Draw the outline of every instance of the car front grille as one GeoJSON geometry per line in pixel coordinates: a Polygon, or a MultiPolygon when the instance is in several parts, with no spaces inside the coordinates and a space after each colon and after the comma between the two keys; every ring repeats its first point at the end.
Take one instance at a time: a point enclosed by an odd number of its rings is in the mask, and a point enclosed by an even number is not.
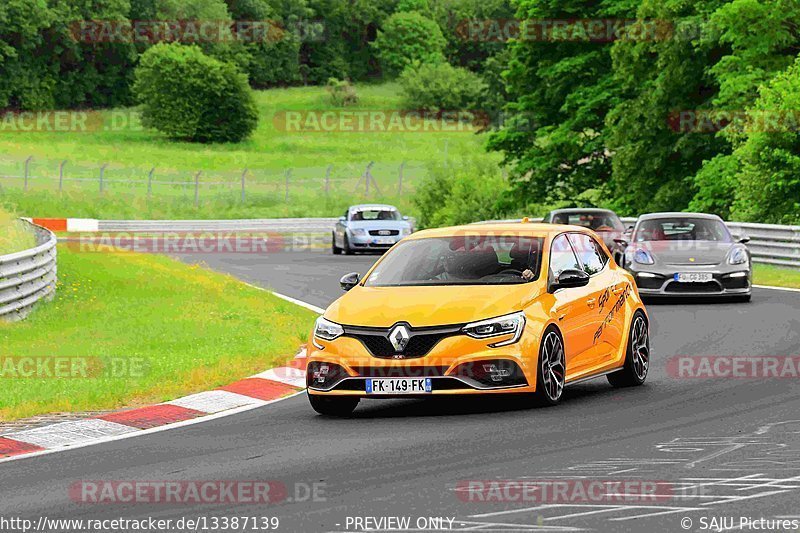
{"type": "Polygon", "coordinates": [[[396,351],[389,339],[389,334],[397,324],[389,328],[370,328],[350,326],[344,326],[344,336],[359,340],[375,358],[415,358],[424,356],[428,353],[444,338],[460,334],[463,325],[459,325],[415,328],[405,324],[409,334],[409,342],[403,351],[396,351]]]}
{"type": "Polygon", "coordinates": [[[684,283],[672,282],[667,285],[664,292],[671,293],[709,293],[722,292],[722,288],[718,281],[710,281],[712,282],[694,283],[684,283]]]}

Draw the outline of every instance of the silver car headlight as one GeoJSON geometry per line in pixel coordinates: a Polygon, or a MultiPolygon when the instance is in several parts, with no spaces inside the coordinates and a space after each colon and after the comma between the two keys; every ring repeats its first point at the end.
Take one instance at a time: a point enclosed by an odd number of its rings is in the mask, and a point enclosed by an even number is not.
{"type": "Polygon", "coordinates": [[[314,331],[314,337],[327,341],[332,341],[344,334],[344,331],[342,326],[328,320],[323,317],[319,317],[315,322],[314,331]]]}
{"type": "Polygon", "coordinates": [[[640,264],[651,265],[655,262],[651,254],[647,250],[639,249],[634,252],[633,258],[635,262],[640,264]]]}
{"type": "Polygon", "coordinates": [[[351,233],[353,236],[357,236],[361,237],[362,236],[366,236],[367,234],[366,230],[362,228],[353,228],[355,229],[351,229],[351,233]]]}
{"type": "Polygon", "coordinates": [[[407,228],[402,228],[401,233],[401,235],[406,236],[411,234],[411,228],[409,227],[405,227],[407,228]]]}
{"type": "Polygon", "coordinates": [[[489,345],[491,347],[499,347],[509,345],[517,342],[521,337],[526,321],[524,311],[514,313],[494,318],[471,323],[463,327],[462,331],[467,335],[473,338],[482,339],[504,335],[513,334],[512,338],[507,340],[489,345]]]}
{"type": "Polygon", "coordinates": [[[738,265],[747,264],[749,261],[745,247],[734,247],[729,254],[728,263],[732,265],[738,265]]]}

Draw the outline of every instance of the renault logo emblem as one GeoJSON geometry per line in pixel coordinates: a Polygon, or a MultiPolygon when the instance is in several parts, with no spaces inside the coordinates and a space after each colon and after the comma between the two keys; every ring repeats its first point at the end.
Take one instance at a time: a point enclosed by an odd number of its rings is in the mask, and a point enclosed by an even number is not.
{"type": "Polygon", "coordinates": [[[389,335],[389,339],[392,345],[397,352],[402,352],[406,347],[409,341],[410,336],[407,328],[403,325],[397,325],[390,331],[389,335]]]}

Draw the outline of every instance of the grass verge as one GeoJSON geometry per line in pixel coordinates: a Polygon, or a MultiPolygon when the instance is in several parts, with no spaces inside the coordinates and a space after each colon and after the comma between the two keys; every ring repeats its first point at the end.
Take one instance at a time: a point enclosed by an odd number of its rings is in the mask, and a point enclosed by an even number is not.
{"type": "Polygon", "coordinates": [[[0,176],[15,176],[1,179],[0,204],[5,203],[27,216],[106,218],[232,218],[339,215],[348,204],[366,199],[398,204],[405,212],[410,210],[409,196],[428,172],[429,164],[476,154],[499,163],[500,155],[483,151],[484,136],[475,134],[473,128],[415,129],[401,125],[390,131],[335,131],[293,132],[284,127],[286,112],[331,111],[363,111],[390,112],[401,109],[398,84],[358,85],[359,103],[342,109],[333,105],[324,87],[303,87],[272,89],[255,93],[260,120],[254,135],[240,144],[200,144],[170,141],[158,132],[139,128],[135,109],[103,111],[102,127],[88,132],[0,132],[0,176]],[[381,191],[371,187],[368,195],[361,177],[369,162],[374,162],[372,174],[381,191]],[[59,165],[66,160],[63,177],[85,181],[65,181],[61,193],[58,189],[59,165]],[[153,180],[170,183],[154,183],[149,199],[147,192],[148,173],[154,167],[153,180]],[[28,190],[24,191],[24,162],[30,155],[28,190]],[[241,174],[247,168],[245,201],[241,202],[241,174]],[[200,171],[198,203],[195,207],[194,176],[200,171]],[[102,188],[99,181],[100,166],[107,163],[102,188]],[[292,169],[288,177],[289,189],[286,194],[287,169],[292,169]]]}
{"type": "Polygon", "coordinates": [[[80,253],[59,247],[59,284],[55,300],[38,308],[25,322],[0,325],[0,358],[4,359],[0,372],[0,420],[9,420],[52,412],[73,412],[110,409],[165,401],[190,393],[214,388],[286,362],[306,339],[315,314],[227,276],[161,256],[124,253],[80,253]],[[75,357],[79,367],[86,362],[87,371],[74,378],[19,378],[20,361],[25,358],[75,357]]]}
{"type": "Polygon", "coordinates": [[[753,266],[753,284],[793,288],[800,288],[800,269],[796,269],[755,263],[753,266]]]}
{"type": "Polygon", "coordinates": [[[10,212],[0,209],[0,255],[4,255],[35,247],[36,245],[36,239],[29,227],[10,212]]]}

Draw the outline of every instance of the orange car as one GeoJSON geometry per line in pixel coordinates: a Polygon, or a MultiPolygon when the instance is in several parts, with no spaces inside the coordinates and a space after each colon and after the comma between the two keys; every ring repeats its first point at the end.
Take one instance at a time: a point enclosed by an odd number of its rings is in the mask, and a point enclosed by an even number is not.
{"type": "Polygon", "coordinates": [[[605,375],[613,386],[642,385],[647,375],[650,353],[649,320],[631,274],[616,265],[605,246],[591,230],[575,226],[520,223],[500,223],[420,231],[400,241],[361,278],[356,272],[342,277],[341,284],[347,293],[331,305],[317,321],[308,344],[307,386],[310,403],[318,413],[343,417],[353,411],[361,399],[436,395],[525,393],[542,405],[554,405],[561,399],[564,386],[605,375]]]}

